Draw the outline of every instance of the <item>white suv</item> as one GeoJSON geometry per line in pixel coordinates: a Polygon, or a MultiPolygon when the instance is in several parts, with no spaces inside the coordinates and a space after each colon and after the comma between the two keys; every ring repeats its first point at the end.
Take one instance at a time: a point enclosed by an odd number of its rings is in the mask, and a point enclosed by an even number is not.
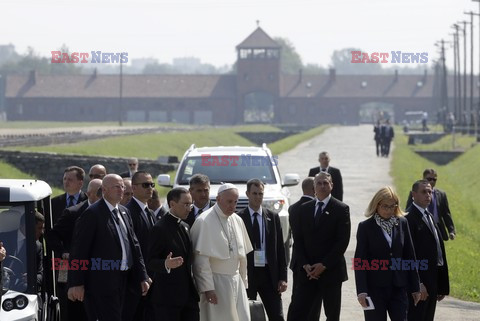
{"type": "MultiPolygon", "coordinates": [[[[259,179],[265,184],[263,205],[279,215],[288,256],[290,243],[290,230],[288,216],[289,199],[290,193],[287,187],[297,185],[300,180],[298,174],[287,174],[282,178],[279,173],[277,156],[273,156],[269,148],[264,144],[260,147],[227,146],[205,147],[198,148],[193,144],[184,154],[175,177],[173,187],[182,186],[188,188],[190,179],[194,174],[201,173],[209,177],[211,186],[210,197],[214,201],[221,183],[233,183],[238,187],[240,195],[237,206],[237,212],[248,206],[248,200],[245,193],[247,181],[253,178],[259,179]]],[[[170,175],[160,174],[157,179],[160,186],[171,186],[170,175]]]]}

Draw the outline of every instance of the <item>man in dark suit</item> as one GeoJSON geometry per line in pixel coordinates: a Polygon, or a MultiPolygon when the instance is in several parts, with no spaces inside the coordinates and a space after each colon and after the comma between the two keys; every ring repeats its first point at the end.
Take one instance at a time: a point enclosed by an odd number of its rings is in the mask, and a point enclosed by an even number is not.
{"type": "Polygon", "coordinates": [[[415,307],[410,297],[408,316],[408,321],[414,321],[418,320],[427,321],[433,321],[436,307],[436,302],[443,300],[444,296],[449,294],[449,285],[448,268],[444,245],[438,226],[433,222],[433,218],[428,209],[432,196],[432,190],[431,186],[427,180],[421,180],[413,183],[412,190],[413,202],[408,210],[409,214],[406,217],[408,221],[417,260],[427,260],[428,264],[428,269],[419,269],[419,274],[421,285],[421,300],[415,307]]]}
{"type": "MultiPolygon", "coordinates": [[[[438,226],[443,240],[446,241],[455,239],[456,233],[446,193],[438,188],[435,188],[437,180],[437,174],[436,170],[432,169],[425,169],[423,173],[423,179],[428,181],[432,188],[432,200],[428,207],[429,212],[433,215],[434,221],[438,226]]],[[[411,191],[407,199],[407,203],[406,208],[409,209],[413,201],[412,196],[411,191]]]]}
{"type": "MultiPolygon", "coordinates": [[[[156,221],[155,217],[147,205],[148,200],[152,197],[153,191],[155,187],[151,174],[144,171],[137,171],[132,177],[132,181],[133,197],[126,206],[130,213],[133,224],[134,231],[137,237],[144,258],[148,259],[149,241],[149,233],[156,221]]],[[[130,303],[123,306],[123,321],[141,321],[145,319],[145,301],[142,297],[141,289],[133,276],[131,274],[128,283],[128,287],[126,301],[130,303]]],[[[152,273],[147,269],[147,274],[152,278],[152,273]]]]}
{"type": "MultiPolygon", "coordinates": [[[[94,179],[89,182],[86,194],[88,198],[74,206],[64,209],[63,213],[57,221],[52,230],[48,231],[46,235],[47,243],[54,252],[56,258],[60,258],[64,260],[69,260],[74,229],[76,221],[85,210],[92,204],[99,200],[100,196],[96,195],[101,187],[102,183],[101,179],[94,179]]],[[[85,310],[82,302],[74,302],[67,299],[67,289],[64,278],[62,277],[57,281],[58,287],[58,295],[60,299],[61,307],[61,315],[64,320],[73,321],[82,321],[86,319],[85,310]]]]}
{"type": "MultiPolygon", "coordinates": [[[[87,195],[81,191],[85,177],[85,173],[83,169],[79,167],[75,166],[71,166],[64,169],[63,184],[65,192],[62,194],[51,199],[52,216],[53,218],[52,227],[58,219],[62,214],[64,209],[75,205],[87,199],[87,195]]],[[[49,222],[47,222],[47,231],[49,228],[49,222]]]]}
{"type": "Polygon", "coordinates": [[[161,204],[158,192],[157,190],[153,190],[152,198],[148,200],[148,206],[150,210],[152,210],[155,217],[158,220],[162,217],[168,213],[168,210],[161,204]]]}
{"type": "Polygon", "coordinates": [[[184,221],[191,227],[199,215],[211,207],[216,204],[209,199],[210,186],[210,182],[209,177],[203,174],[196,174],[191,177],[189,184],[189,191],[192,197],[193,201],[193,206],[188,216],[184,221]]]}
{"type": "Polygon", "coordinates": [[[394,137],[394,130],[392,126],[390,125],[390,121],[387,119],[384,124],[381,125],[380,130],[381,148],[381,152],[383,157],[388,157],[389,155],[391,142],[394,137]]]}
{"type": "Polygon", "coordinates": [[[115,174],[109,174],[103,179],[102,186],[103,198],[87,208],[77,221],[75,228],[71,257],[72,260],[89,260],[86,269],[73,269],[69,270],[68,280],[69,284],[68,297],[72,300],[84,301],[87,316],[89,321],[120,321],[122,316],[122,308],[126,291],[128,274],[133,273],[143,294],[147,294],[149,286],[146,270],[138,241],[133,230],[133,225],[128,210],[119,204],[124,192],[124,186],[122,178],[115,174]]]}
{"type": "Polygon", "coordinates": [[[320,166],[318,167],[310,168],[308,176],[310,177],[314,177],[320,172],[326,172],[330,174],[332,179],[333,188],[331,194],[334,197],[338,200],[343,201],[343,182],[341,173],[339,169],[334,167],[329,166],[330,160],[331,160],[328,152],[324,151],[319,154],[319,158],[320,166]]]}
{"type": "Polygon", "coordinates": [[[264,183],[257,179],[252,179],[247,182],[247,189],[246,194],[248,198],[248,207],[239,213],[244,222],[251,242],[255,250],[247,254],[247,262],[248,282],[247,295],[250,300],[257,300],[257,292],[261,298],[268,316],[268,319],[272,321],[284,321],[281,295],[287,288],[287,268],[282,229],[278,215],[262,206],[264,191],[264,183]]]}
{"type": "Polygon", "coordinates": [[[195,287],[192,275],[192,265],[193,253],[188,225],[183,221],[189,213],[192,206],[192,198],[189,192],[184,188],[179,187],[171,190],[167,195],[167,201],[170,211],[156,223],[150,233],[151,244],[149,252],[148,267],[154,274],[152,286],[148,298],[153,314],[152,320],[179,321],[199,321],[198,293],[195,287]]]}
{"type": "Polygon", "coordinates": [[[133,157],[127,160],[129,161],[127,163],[129,170],[121,173],[122,174],[118,174],[123,178],[129,178],[133,177],[133,174],[138,171],[138,167],[139,163],[138,164],[138,159],[134,157],[133,157]]]}
{"type": "Polygon", "coordinates": [[[349,207],[331,195],[332,187],[332,180],[331,175],[325,172],[320,172],[314,180],[316,199],[300,205],[298,231],[295,236],[294,248],[297,257],[298,275],[298,285],[289,308],[287,321],[306,320],[315,320],[311,309],[319,310],[323,301],[326,316],[329,321],[339,320],[340,316],[342,282],[348,279],[344,254],[349,243],[351,226],[350,221],[349,207]]]}
{"type": "MultiPolygon", "coordinates": [[[[7,253],[2,241],[0,239],[0,272],[3,272],[2,267],[2,263],[6,257],[7,253]]],[[[2,282],[3,273],[0,273],[0,289],[3,289],[3,280],[2,282]]],[[[0,290],[0,303],[3,291],[0,290]]]]}
{"type": "MultiPolygon", "coordinates": [[[[289,220],[291,231],[293,238],[294,243],[295,241],[296,233],[298,233],[299,217],[301,214],[299,210],[301,205],[315,198],[314,183],[314,177],[306,177],[302,182],[302,188],[303,194],[301,198],[295,203],[290,206],[288,210],[289,214],[289,220]]],[[[297,267],[297,257],[296,252],[294,247],[292,253],[292,258],[290,262],[290,269],[292,270],[293,274],[292,295],[295,295],[296,286],[296,282],[299,269],[297,267]]]]}
{"type": "MultiPolygon", "coordinates": [[[[87,200],[87,196],[81,189],[83,185],[85,174],[84,170],[77,166],[71,166],[64,169],[63,184],[65,192],[62,194],[51,199],[52,217],[52,222],[49,221],[49,216],[46,217],[46,231],[48,236],[51,229],[57,222],[66,208],[76,205],[87,200]]],[[[67,289],[65,283],[60,282],[58,285],[58,294],[61,310],[61,321],[69,321],[68,314],[68,306],[67,289]]],[[[48,269],[51,258],[51,252],[53,249],[48,242],[46,244],[47,248],[47,252],[45,269],[48,269]]],[[[55,272],[55,281],[58,281],[59,272],[55,272]]],[[[51,277],[50,273],[46,274],[47,279],[51,277]]],[[[48,279],[47,284],[52,284],[48,279]]]]}

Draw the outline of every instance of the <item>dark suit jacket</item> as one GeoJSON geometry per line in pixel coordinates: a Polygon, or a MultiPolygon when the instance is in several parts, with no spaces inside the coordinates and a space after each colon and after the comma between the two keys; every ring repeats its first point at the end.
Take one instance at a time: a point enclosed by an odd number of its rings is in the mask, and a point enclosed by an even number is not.
{"type": "MultiPolygon", "coordinates": [[[[184,221],[185,222],[189,225],[190,229],[195,221],[194,208],[192,208],[192,209],[187,217],[184,221]]],[[[209,208],[213,207],[215,204],[216,203],[211,200],[209,202],[209,208]]]]}
{"type": "MultiPolygon", "coordinates": [[[[349,243],[351,227],[349,209],[347,205],[333,197],[331,197],[323,212],[318,225],[315,225],[314,217],[316,200],[308,201],[300,206],[299,214],[299,231],[296,236],[294,247],[297,257],[297,269],[300,270],[306,264],[322,263],[326,268],[319,278],[319,282],[332,283],[342,282],[348,279],[344,254],[349,243]]],[[[308,280],[305,273],[301,273],[304,280],[308,280]]]]}
{"type": "Polygon", "coordinates": [[[63,253],[70,253],[71,246],[73,233],[76,221],[89,205],[87,200],[81,202],[74,206],[64,209],[63,213],[57,221],[54,226],[52,230],[46,232],[46,238],[50,248],[54,251],[56,257],[61,257],[63,253]]]}
{"type": "MultiPolygon", "coordinates": [[[[262,206],[262,214],[265,225],[265,242],[267,263],[273,285],[276,290],[278,283],[280,280],[287,281],[287,267],[282,230],[278,214],[277,214],[269,210],[262,206]]],[[[247,208],[237,214],[243,219],[248,234],[251,241],[253,240],[253,227],[249,209],[247,208]]],[[[247,264],[248,278],[249,282],[253,282],[255,279],[254,275],[255,271],[254,264],[254,251],[247,254],[247,264]]]]}
{"type": "MultiPolygon", "coordinates": [[[[87,270],[70,270],[68,277],[69,287],[84,285],[86,295],[91,291],[107,295],[119,291],[125,291],[121,286],[121,271],[118,269],[104,270],[101,268],[98,270],[91,269],[92,265],[91,259],[94,258],[104,260],[122,260],[122,251],[119,237],[114,220],[105,200],[101,199],[86,209],[85,211],[77,220],[74,233],[74,239],[70,256],[71,260],[77,259],[82,260],[89,260],[90,263],[87,270]]],[[[133,260],[132,272],[139,285],[141,281],[147,280],[147,276],[143,259],[138,241],[133,230],[133,225],[128,211],[125,207],[118,205],[119,210],[127,228],[129,241],[133,260]]]]}
{"type": "MultiPolygon", "coordinates": [[[[149,247],[149,237],[150,229],[152,228],[151,223],[147,221],[142,209],[133,197],[126,206],[129,211],[132,220],[134,231],[137,237],[144,259],[145,260],[149,257],[148,253],[149,247]]],[[[157,221],[152,213],[151,215],[155,223],[157,221]]]]}
{"type": "Polygon", "coordinates": [[[405,287],[409,293],[419,292],[419,278],[417,269],[405,270],[391,270],[392,259],[409,260],[415,260],[415,256],[409,228],[407,220],[401,216],[399,219],[399,224],[393,227],[392,247],[390,247],[385,237],[381,228],[372,217],[360,223],[357,232],[357,242],[354,260],[362,260],[358,264],[361,268],[363,260],[367,260],[370,265],[375,260],[388,260],[387,270],[382,270],[380,265],[378,269],[367,270],[359,269],[355,269],[355,261],[354,264],[357,294],[364,293],[368,293],[374,287],[388,288],[393,286],[398,287],[405,287]]]}
{"type": "Polygon", "coordinates": [[[131,176],[130,171],[126,171],[119,174],[119,176],[123,178],[130,178],[131,176]]]}
{"type": "MultiPolygon", "coordinates": [[[[289,222],[293,238],[294,242],[295,241],[296,233],[298,233],[299,218],[300,214],[299,209],[302,204],[312,200],[312,198],[304,196],[302,196],[299,201],[298,201],[290,206],[288,210],[289,214],[289,222]]],[[[290,263],[290,269],[294,270],[296,267],[296,252],[292,250],[292,257],[290,263]]]]}
{"type": "MultiPolygon", "coordinates": [[[[455,229],[449,206],[448,200],[445,192],[434,187],[433,193],[434,191],[435,196],[438,218],[439,219],[438,224],[442,238],[445,241],[449,240],[449,233],[455,233],[455,229]]],[[[411,191],[407,199],[407,203],[406,208],[409,209],[413,202],[412,195],[411,191]]]]}
{"type": "MultiPolygon", "coordinates": [[[[68,194],[64,193],[62,194],[57,196],[51,199],[51,204],[53,221],[53,225],[56,225],[55,224],[62,214],[64,210],[67,206],[67,195],[68,194]]],[[[77,204],[88,199],[87,195],[82,191],[81,190],[78,200],[77,204]]],[[[47,223],[46,226],[48,225],[47,223]]],[[[47,229],[48,231],[48,226],[47,229]]]]}
{"type": "Polygon", "coordinates": [[[158,210],[158,211],[155,216],[157,221],[162,217],[168,213],[168,210],[164,207],[166,206],[161,205],[161,206],[158,210]]]}
{"type": "Polygon", "coordinates": [[[189,299],[195,302],[199,302],[199,297],[193,281],[192,272],[193,249],[191,243],[188,225],[184,222],[177,219],[171,215],[167,214],[156,223],[150,232],[150,237],[151,241],[149,250],[148,267],[154,273],[153,282],[148,294],[151,303],[153,308],[159,305],[182,307],[188,303],[189,299]],[[168,274],[165,267],[165,259],[171,251],[173,257],[181,256],[184,260],[183,264],[179,267],[171,270],[168,274]]]}
{"type": "MultiPolygon", "coordinates": [[[[419,272],[420,282],[426,286],[429,295],[449,295],[449,286],[448,267],[443,240],[439,237],[444,263],[443,267],[437,267],[438,256],[437,255],[437,247],[434,235],[422,218],[423,214],[413,205],[408,210],[408,214],[406,218],[408,222],[417,260],[428,260],[428,269],[424,270],[420,269],[419,272]]],[[[440,234],[439,227],[435,224],[439,236],[440,234]]]]}
{"type": "MultiPolygon", "coordinates": [[[[331,175],[333,186],[333,188],[330,194],[338,200],[343,201],[343,182],[341,173],[339,169],[334,167],[329,166],[327,172],[331,175]]],[[[310,169],[308,176],[313,177],[320,172],[320,167],[315,167],[310,169]]]]}

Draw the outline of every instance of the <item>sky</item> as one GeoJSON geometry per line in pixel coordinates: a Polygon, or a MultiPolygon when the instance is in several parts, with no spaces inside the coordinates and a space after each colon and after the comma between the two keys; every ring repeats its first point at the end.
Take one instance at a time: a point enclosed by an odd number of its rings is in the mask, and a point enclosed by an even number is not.
{"type": "MultiPolygon", "coordinates": [[[[30,45],[40,55],[51,58],[51,51],[57,50],[65,43],[71,51],[84,52],[96,51],[109,52],[128,52],[128,60],[150,56],[164,63],[171,63],[173,58],[193,56],[216,66],[231,65],[236,61],[235,47],[257,28],[257,19],[262,29],[272,37],[287,38],[295,47],[304,62],[328,67],[333,51],[350,47],[359,48],[368,53],[397,51],[418,53],[428,52],[429,63],[439,57],[438,50],[433,44],[441,39],[452,41],[452,24],[458,21],[471,19],[463,11],[479,11],[479,3],[463,0],[404,0],[400,1],[378,0],[328,0],[136,0],[85,0],[81,1],[61,0],[1,0],[0,5],[0,44],[13,44],[22,55],[30,45]]],[[[474,41],[479,42],[479,18],[475,16],[474,29],[474,41]]],[[[452,60],[452,48],[447,49],[447,63],[452,60]]]]}

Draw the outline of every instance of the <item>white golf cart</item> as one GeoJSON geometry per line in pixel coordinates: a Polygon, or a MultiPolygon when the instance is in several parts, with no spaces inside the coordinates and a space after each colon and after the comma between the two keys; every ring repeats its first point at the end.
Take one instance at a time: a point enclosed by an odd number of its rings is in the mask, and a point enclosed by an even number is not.
{"type": "Polygon", "coordinates": [[[58,301],[55,295],[55,286],[51,266],[48,260],[44,257],[43,277],[38,278],[37,247],[35,233],[35,210],[45,215],[46,225],[51,223],[50,196],[52,191],[49,185],[42,181],[34,180],[0,179],[0,240],[7,251],[7,256],[2,263],[2,290],[0,316],[1,321],[58,321],[60,312],[58,301]]]}

